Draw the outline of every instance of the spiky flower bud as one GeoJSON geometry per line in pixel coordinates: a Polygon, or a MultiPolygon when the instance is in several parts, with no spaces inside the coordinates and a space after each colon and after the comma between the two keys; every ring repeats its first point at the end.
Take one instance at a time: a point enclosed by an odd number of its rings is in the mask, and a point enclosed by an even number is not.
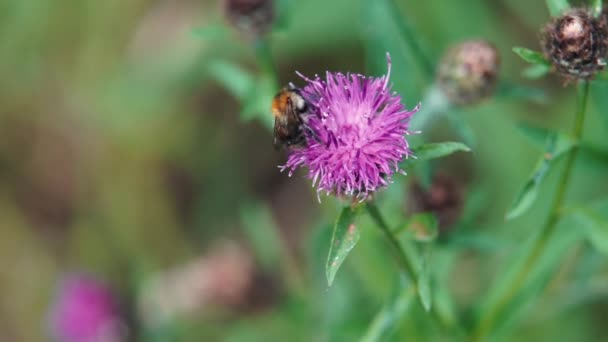
{"type": "Polygon", "coordinates": [[[445,95],[452,103],[460,105],[469,105],[477,103],[491,96],[496,88],[500,63],[500,57],[498,52],[492,44],[484,40],[469,40],[456,45],[450,48],[444,56],[438,69],[437,82],[439,87],[445,95]]]}
{"type": "Polygon", "coordinates": [[[224,0],[222,4],[224,12],[229,22],[239,31],[244,35],[252,37],[263,35],[269,31],[273,23],[274,17],[274,5],[272,0],[224,0]]]}
{"type": "Polygon", "coordinates": [[[579,79],[586,80],[590,79],[605,67],[605,61],[608,45],[608,33],[606,21],[603,17],[595,18],[589,10],[579,8],[571,10],[556,18],[546,25],[542,32],[542,45],[545,56],[552,64],[555,70],[568,80],[575,80],[579,79]]]}

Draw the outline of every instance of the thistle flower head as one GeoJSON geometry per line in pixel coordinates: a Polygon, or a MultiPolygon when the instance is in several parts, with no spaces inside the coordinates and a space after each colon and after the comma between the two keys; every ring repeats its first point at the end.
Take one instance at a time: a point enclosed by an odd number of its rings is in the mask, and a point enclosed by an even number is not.
{"type": "Polygon", "coordinates": [[[346,74],[327,72],[324,80],[317,76],[313,79],[300,75],[308,83],[302,90],[302,94],[311,106],[311,113],[307,120],[307,147],[293,150],[282,170],[289,169],[290,176],[297,167],[306,166],[313,185],[317,187],[317,193],[324,192],[342,196],[353,196],[363,201],[368,195],[390,183],[395,172],[403,172],[399,166],[400,161],[412,154],[405,136],[411,133],[408,129],[409,120],[419,107],[409,112],[401,102],[401,97],[391,90],[389,82],[391,62],[387,53],[388,69],[387,75],[380,77],[368,77],[358,74],[346,74]]]}
{"type": "Polygon", "coordinates": [[[75,274],[67,277],[63,280],[58,290],[57,296],[50,312],[52,334],[60,341],[73,342],[122,341],[122,323],[116,299],[107,287],[92,277],[80,274],[75,274]]]}
{"type": "Polygon", "coordinates": [[[595,19],[589,10],[580,8],[571,10],[547,24],[542,33],[542,46],[546,58],[550,60],[555,70],[568,80],[591,79],[598,72],[604,69],[606,63],[605,59],[608,51],[608,32],[606,20],[602,17],[595,19]]]}

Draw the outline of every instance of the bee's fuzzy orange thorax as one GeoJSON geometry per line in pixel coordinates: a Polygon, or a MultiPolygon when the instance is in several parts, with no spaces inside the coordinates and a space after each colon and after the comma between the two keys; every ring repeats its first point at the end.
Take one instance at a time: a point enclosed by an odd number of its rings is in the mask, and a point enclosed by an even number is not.
{"type": "Polygon", "coordinates": [[[272,102],[272,110],[273,114],[275,117],[279,117],[280,115],[286,111],[289,100],[290,100],[288,94],[282,93],[281,93],[276,96],[275,97],[272,102]]]}

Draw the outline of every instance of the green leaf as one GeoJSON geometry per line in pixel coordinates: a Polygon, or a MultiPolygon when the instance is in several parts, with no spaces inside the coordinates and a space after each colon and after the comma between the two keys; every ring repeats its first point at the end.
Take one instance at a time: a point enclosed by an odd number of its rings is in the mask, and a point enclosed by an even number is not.
{"type": "Polygon", "coordinates": [[[430,282],[429,257],[430,251],[427,251],[426,255],[422,258],[422,262],[420,272],[419,272],[417,288],[419,297],[424,309],[428,312],[431,310],[432,304],[432,295],[431,291],[430,282]]]}
{"type": "Polygon", "coordinates": [[[253,75],[236,64],[221,60],[213,60],[208,63],[208,71],[211,77],[224,87],[236,98],[241,101],[254,89],[255,81],[253,75]]]}
{"type": "Polygon", "coordinates": [[[360,237],[360,232],[354,222],[357,213],[357,209],[354,209],[349,206],[344,208],[343,208],[335,224],[332,237],[328,256],[326,264],[326,275],[329,287],[331,286],[337,272],[348,255],[357,243],[360,237]]]}
{"type": "Polygon", "coordinates": [[[608,80],[595,80],[591,82],[590,89],[590,95],[595,107],[596,111],[600,116],[607,128],[608,128],[608,80]]]}
{"type": "Polygon", "coordinates": [[[458,142],[443,142],[441,143],[431,143],[425,144],[413,149],[414,155],[417,160],[421,161],[434,159],[443,157],[448,156],[454,153],[459,152],[470,152],[471,150],[469,147],[462,143],[458,142]]]}
{"type": "MultiPolygon", "coordinates": [[[[608,150],[602,148],[590,143],[585,143],[583,142],[578,144],[580,161],[594,166],[595,167],[603,167],[608,166],[608,150]]],[[[526,123],[518,123],[516,126],[522,134],[524,134],[533,144],[542,149],[544,149],[548,137],[552,134],[551,130],[544,128],[530,125],[526,123]]]]}
{"type": "Polygon", "coordinates": [[[569,4],[568,0],[546,0],[547,6],[549,10],[551,16],[558,16],[562,14],[565,11],[570,8],[570,4],[569,4]]]}
{"type": "Polygon", "coordinates": [[[592,0],[591,3],[591,7],[593,11],[595,16],[598,17],[600,16],[603,8],[603,1],[601,0],[592,0]]]}
{"type": "Polygon", "coordinates": [[[543,65],[549,67],[551,66],[550,61],[546,60],[542,53],[527,48],[521,47],[513,47],[513,51],[518,55],[525,61],[532,64],[539,65],[543,65]]]}
{"type": "Polygon", "coordinates": [[[551,70],[552,69],[550,65],[542,64],[535,64],[528,67],[522,71],[522,76],[529,79],[539,79],[547,75],[551,70]]]}
{"type": "Polygon", "coordinates": [[[408,222],[395,232],[397,234],[405,233],[416,241],[421,242],[432,242],[437,238],[438,234],[438,221],[436,217],[431,213],[419,213],[421,214],[416,214],[411,217],[408,222]]]}
{"type": "Polygon", "coordinates": [[[398,289],[389,299],[378,314],[374,318],[367,331],[361,339],[362,342],[366,342],[385,341],[390,339],[391,333],[402,319],[410,307],[415,296],[414,287],[405,288],[402,284],[398,289]]]}
{"type": "Polygon", "coordinates": [[[507,221],[520,216],[528,210],[534,202],[538,193],[540,185],[548,173],[555,162],[576,144],[568,135],[557,133],[552,133],[548,138],[546,151],[537,164],[531,176],[520,191],[506,216],[507,221]]]}
{"type": "Polygon", "coordinates": [[[582,207],[578,207],[569,209],[565,212],[572,214],[582,225],[585,230],[586,237],[595,248],[599,252],[607,256],[608,256],[608,218],[604,217],[596,210],[592,208],[582,207]]]}

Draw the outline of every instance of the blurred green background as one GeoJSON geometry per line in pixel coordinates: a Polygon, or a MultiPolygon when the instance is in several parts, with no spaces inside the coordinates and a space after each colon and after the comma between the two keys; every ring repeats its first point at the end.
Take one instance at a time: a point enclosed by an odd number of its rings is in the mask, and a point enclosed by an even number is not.
{"type": "MultiPolygon", "coordinates": [[[[129,322],[130,340],[171,341],[352,341],[365,335],[378,312],[394,291],[398,270],[384,239],[366,219],[361,222],[362,238],[329,289],[325,281],[324,266],[333,222],[342,202],[325,196],[320,204],[303,171],[290,178],[276,168],[286,160],[286,153],[272,148],[271,115],[256,109],[243,120],[242,103],[221,79],[236,66],[256,78],[261,69],[250,40],[227,26],[218,1],[200,0],[119,1],[2,0],[0,8],[0,341],[47,341],[47,314],[58,280],[69,271],[85,271],[107,281],[119,295],[129,322]],[[203,267],[234,271],[244,268],[252,278],[226,302],[214,294],[190,310],[179,310],[151,323],[145,319],[147,307],[142,295],[161,277],[171,284],[189,278],[176,273],[195,260],[209,260],[226,240],[236,243],[247,256],[235,259],[238,265],[208,262],[203,267]]],[[[545,127],[568,129],[574,114],[574,91],[554,76],[535,82],[519,77],[526,64],[510,51],[514,45],[538,49],[538,30],[549,17],[543,1],[518,0],[397,1],[399,14],[415,32],[434,66],[447,46],[466,39],[483,37],[494,43],[502,54],[501,80],[544,89],[548,100],[541,104],[524,97],[497,97],[472,108],[446,115],[460,115],[473,129],[476,143],[471,154],[459,154],[434,164],[434,169],[458,178],[467,192],[477,196],[465,224],[458,226],[464,233],[460,243],[439,244],[434,251],[444,268],[436,268],[437,282],[452,294],[457,316],[467,324],[474,320],[478,301],[500,273],[502,262],[544,221],[556,177],[550,177],[537,204],[522,218],[506,224],[503,215],[541,153],[514,125],[522,121],[545,127]]],[[[284,25],[267,39],[281,84],[303,84],[294,71],[310,75],[328,70],[379,75],[385,71],[384,51],[393,54],[393,82],[410,109],[420,101],[433,81],[414,57],[378,1],[310,0],[282,2],[284,25]]],[[[608,307],[608,289],[599,277],[606,274],[606,263],[583,242],[560,250],[556,277],[514,333],[525,340],[594,341],[608,336],[603,317],[608,307]],[[581,288],[572,288],[571,277],[581,277],[581,288]],[[563,295],[565,290],[577,292],[581,298],[563,295]],[[542,302],[544,297],[563,299],[542,302]]],[[[416,304],[397,320],[391,340],[451,340],[431,326],[423,309],[416,304]]],[[[608,191],[605,168],[578,163],[571,198],[598,199],[608,191]]],[[[408,177],[398,176],[395,184],[377,196],[382,210],[396,222],[406,211],[408,177]]],[[[608,147],[604,125],[591,109],[584,139],[599,147],[608,147]]],[[[445,119],[437,119],[423,136],[426,141],[461,140],[445,119]]],[[[164,297],[166,307],[183,292],[170,289],[164,297]]],[[[269,105],[268,92],[259,92],[261,107],[269,105]]]]}

